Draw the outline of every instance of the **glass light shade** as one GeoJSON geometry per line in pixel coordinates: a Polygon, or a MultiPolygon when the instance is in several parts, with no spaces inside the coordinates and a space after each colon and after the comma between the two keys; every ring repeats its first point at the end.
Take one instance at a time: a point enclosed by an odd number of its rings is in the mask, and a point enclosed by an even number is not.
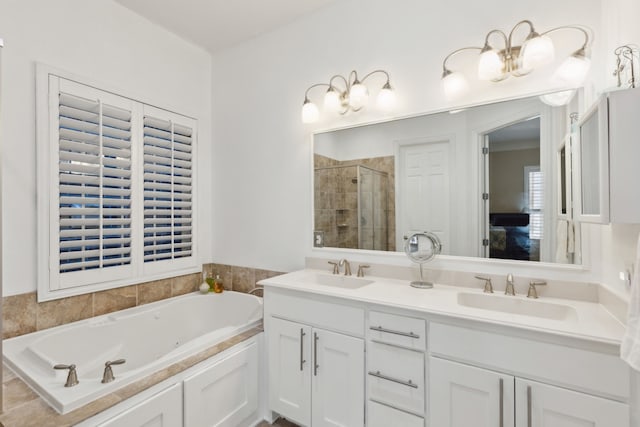
{"type": "Polygon", "coordinates": [[[351,87],[349,94],[349,103],[354,110],[358,110],[366,105],[368,101],[369,93],[367,87],[362,84],[358,82],[351,87]]]}
{"type": "Polygon", "coordinates": [[[377,96],[376,103],[378,108],[384,112],[388,112],[393,110],[396,104],[396,96],[394,91],[389,85],[385,85],[380,91],[377,96]]]}
{"type": "Polygon", "coordinates": [[[443,88],[446,99],[453,100],[457,98],[467,91],[468,87],[468,83],[462,73],[458,72],[454,72],[446,71],[442,79],[443,88]]]}
{"type": "Polygon", "coordinates": [[[329,112],[336,113],[340,111],[342,107],[340,98],[340,94],[335,89],[331,88],[326,92],[324,99],[324,109],[329,112]]]}
{"type": "Polygon", "coordinates": [[[540,100],[546,104],[552,106],[562,106],[568,104],[571,100],[574,94],[575,94],[575,90],[571,89],[573,90],[569,90],[551,93],[540,96],[540,100]]]}
{"type": "Polygon", "coordinates": [[[478,79],[487,81],[501,79],[504,73],[504,64],[497,50],[493,49],[489,49],[483,51],[480,55],[478,65],[478,79]]]}
{"type": "Polygon", "coordinates": [[[319,111],[317,106],[313,103],[307,100],[306,100],[303,105],[301,113],[302,122],[306,124],[313,123],[317,121],[319,117],[319,111]]]}
{"type": "Polygon", "coordinates": [[[522,67],[524,70],[528,70],[551,63],[553,61],[555,54],[554,46],[552,41],[546,34],[541,36],[536,36],[526,41],[523,46],[522,61],[522,67]]]}
{"type": "Polygon", "coordinates": [[[573,86],[579,86],[584,82],[590,67],[591,61],[588,57],[575,53],[566,59],[560,66],[555,73],[554,78],[558,81],[573,86]]]}

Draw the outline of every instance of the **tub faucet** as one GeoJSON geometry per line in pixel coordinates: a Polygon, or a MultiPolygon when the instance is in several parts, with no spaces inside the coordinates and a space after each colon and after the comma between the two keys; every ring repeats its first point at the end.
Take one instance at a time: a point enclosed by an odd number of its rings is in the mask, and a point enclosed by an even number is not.
{"type": "Polygon", "coordinates": [[[64,387],[73,387],[79,383],[77,376],[76,365],[74,364],[67,365],[61,364],[56,364],[53,368],[58,370],[67,369],[69,370],[67,378],[64,387]]]}
{"type": "Polygon", "coordinates": [[[262,287],[256,287],[246,292],[249,294],[256,294],[256,292],[261,292],[264,296],[263,290],[264,292],[264,288],[262,287]]]}
{"type": "Polygon", "coordinates": [[[348,259],[343,259],[339,261],[339,265],[341,268],[344,264],[345,269],[344,270],[344,275],[346,276],[350,276],[352,275],[351,271],[350,264],[347,260],[348,259]]]}
{"type": "Polygon", "coordinates": [[[127,361],[124,359],[116,359],[118,360],[111,361],[107,361],[105,364],[105,368],[102,381],[100,382],[104,383],[102,384],[111,382],[115,379],[111,365],[116,365],[123,364],[127,361]]]}
{"type": "Polygon", "coordinates": [[[510,272],[507,276],[506,282],[505,295],[509,295],[513,296],[515,295],[514,284],[514,278],[513,276],[510,272]]]}

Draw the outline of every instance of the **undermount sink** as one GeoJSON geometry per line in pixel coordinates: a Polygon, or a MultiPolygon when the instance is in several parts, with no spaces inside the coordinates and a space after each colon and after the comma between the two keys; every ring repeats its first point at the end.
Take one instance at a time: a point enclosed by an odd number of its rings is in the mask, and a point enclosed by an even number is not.
{"type": "Polygon", "coordinates": [[[370,284],[375,281],[362,278],[341,275],[321,274],[312,274],[307,278],[309,282],[322,285],[348,289],[357,289],[370,284]]]}
{"type": "Polygon", "coordinates": [[[566,305],[526,299],[522,297],[507,296],[486,294],[468,293],[463,292],[458,294],[457,301],[459,305],[486,310],[534,317],[555,320],[568,320],[577,319],[577,313],[574,307],[566,305]]]}

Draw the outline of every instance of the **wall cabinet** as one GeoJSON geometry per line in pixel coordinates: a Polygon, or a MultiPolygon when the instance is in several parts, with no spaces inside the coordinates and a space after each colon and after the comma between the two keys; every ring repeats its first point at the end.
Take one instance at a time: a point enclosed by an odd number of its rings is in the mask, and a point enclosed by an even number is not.
{"type": "Polygon", "coordinates": [[[436,426],[465,427],[472,425],[478,427],[513,427],[564,427],[587,426],[596,427],[629,426],[628,406],[614,401],[535,382],[496,372],[436,358],[431,358],[430,363],[431,368],[430,385],[431,391],[431,425],[436,426]]]}
{"type": "Polygon", "coordinates": [[[594,106],[585,113],[578,125],[579,136],[575,154],[576,161],[575,176],[576,187],[575,195],[577,219],[583,222],[606,223],[640,223],[640,200],[637,196],[637,190],[633,183],[640,181],[640,170],[636,161],[640,156],[640,147],[637,136],[637,119],[640,115],[640,89],[627,89],[608,93],[602,96],[594,106]]]}
{"type": "Polygon", "coordinates": [[[364,340],[295,322],[272,317],[268,336],[270,408],[291,420],[306,426],[320,427],[325,426],[364,426],[364,340]]]}

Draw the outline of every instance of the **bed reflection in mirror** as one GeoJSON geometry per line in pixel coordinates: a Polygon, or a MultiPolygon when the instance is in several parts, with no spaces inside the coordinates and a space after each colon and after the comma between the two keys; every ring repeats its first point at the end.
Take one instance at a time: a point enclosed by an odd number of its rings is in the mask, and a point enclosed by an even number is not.
{"type": "Polygon", "coordinates": [[[569,118],[573,106],[551,107],[534,97],[473,107],[455,112],[444,112],[314,134],[314,231],[323,233],[325,247],[389,251],[401,251],[407,236],[417,232],[428,231],[436,234],[442,243],[442,254],[448,255],[580,264],[579,224],[574,223],[569,207],[571,166],[570,161],[571,142],[569,118]]]}

